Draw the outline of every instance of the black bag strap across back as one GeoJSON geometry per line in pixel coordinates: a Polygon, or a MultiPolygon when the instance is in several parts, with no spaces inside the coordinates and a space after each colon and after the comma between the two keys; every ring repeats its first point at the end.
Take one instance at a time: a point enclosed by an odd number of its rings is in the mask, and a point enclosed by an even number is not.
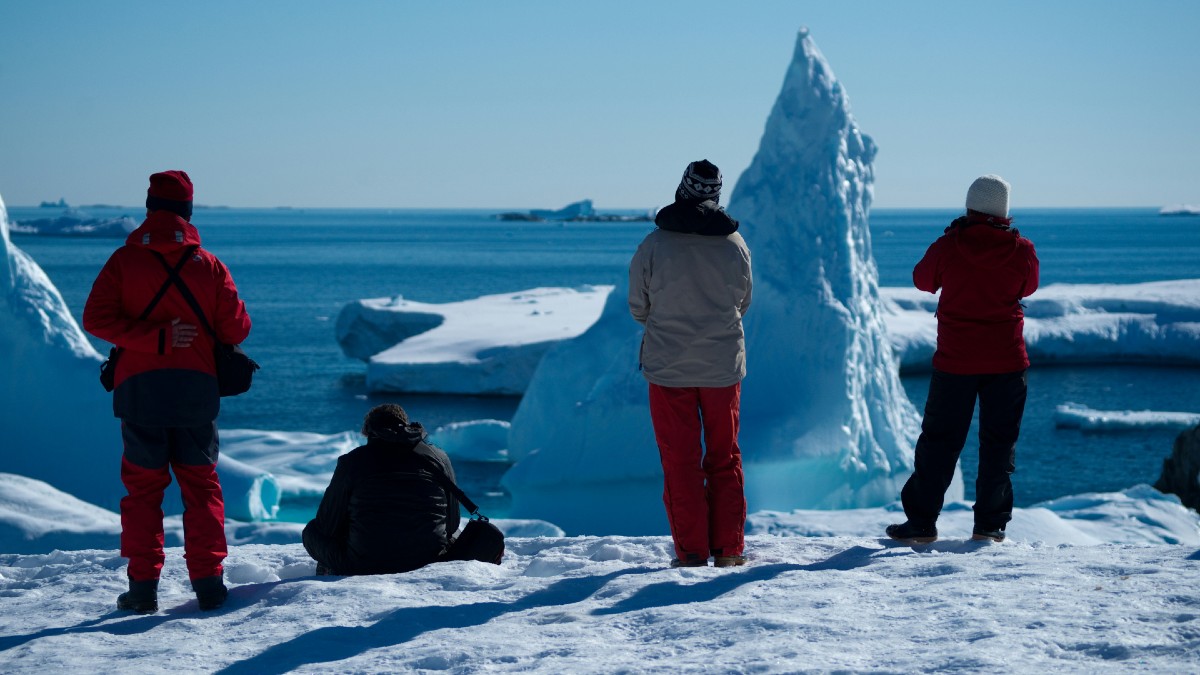
{"type": "Polygon", "coordinates": [[[167,272],[169,276],[167,286],[174,284],[178,289],[196,316],[203,328],[211,335],[215,342],[220,343],[216,333],[196,299],[182,278],[179,273],[183,263],[192,256],[198,247],[194,245],[185,249],[183,258],[174,268],[169,264],[163,255],[151,249],[152,252],[167,272]]]}
{"type": "Polygon", "coordinates": [[[445,472],[437,461],[427,456],[423,455],[434,469],[432,473],[433,477],[437,480],[458,499],[459,503],[463,505],[467,509],[469,514],[477,518],[482,521],[487,522],[489,519],[478,511],[478,507],[457,485],[445,472]]]}
{"type": "MultiPolygon", "coordinates": [[[[174,278],[178,277],[182,268],[191,257],[197,247],[193,245],[188,247],[185,251],[183,255],[174,267],[167,265],[168,277],[152,299],[138,318],[138,321],[145,321],[172,285],[174,278]]],[[[166,263],[165,259],[155,251],[151,250],[164,265],[166,263]]]]}

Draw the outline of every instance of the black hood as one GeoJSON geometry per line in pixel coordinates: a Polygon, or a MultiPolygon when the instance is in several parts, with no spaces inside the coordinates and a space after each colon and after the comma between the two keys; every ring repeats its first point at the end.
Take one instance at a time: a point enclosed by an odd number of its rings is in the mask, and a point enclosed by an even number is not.
{"type": "Polygon", "coordinates": [[[381,429],[373,428],[368,439],[368,444],[380,443],[394,445],[406,449],[411,449],[424,440],[427,434],[419,423],[412,422],[406,425],[381,429]]]}
{"type": "Polygon", "coordinates": [[[708,236],[727,236],[737,231],[739,223],[728,215],[715,201],[678,200],[659,211],[655,218],[656,225],[663,230],[708,236]]]}

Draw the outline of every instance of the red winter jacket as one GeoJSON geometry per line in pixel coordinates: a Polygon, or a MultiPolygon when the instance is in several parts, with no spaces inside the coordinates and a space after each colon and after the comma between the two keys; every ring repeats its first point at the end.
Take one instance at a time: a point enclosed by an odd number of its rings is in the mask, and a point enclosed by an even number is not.
{"type": "MultiPolygon", "coordinates": [[[[188,246],[200,246],[200,235],[191,224],[167,210],[152,211],[143,224],[129,235],[124,246],[114,251],[95,281],[83,313],[83,326],[88,332],[123,349],[115,370],[114,415],[148,427],[196,426],[215,420],[220,407],[216,380],[213,340],[175,285],[165,293],[146,320],[137,320],[169,276],[150,250],[160,252],[173,267],[188,246]],[[172,349],[171,322],[177,319],[197,326],[197,337],[188,348],[172,349]]],[[[197,248],[180,273],[222,342],[239,345],[248,335],[252,324],[227,267],[210,252],[197,248]]]]}
{"type": "Polygon", "coordinates": [[[1019,301],[1036,291],[1039,281],[1039,262],[1032,242],[1012,228],[989,225],[987,218],[970,215],[958,219],[929,248],[913,272],[914,285],[921,290],[933,293],[942,289],[937,311],[938,337],[933,362],[934,369],[953,374],[991,374],[1013,372],[1029,368],[1029,362],[1023,337],[1023,308],[1019,301]]]}

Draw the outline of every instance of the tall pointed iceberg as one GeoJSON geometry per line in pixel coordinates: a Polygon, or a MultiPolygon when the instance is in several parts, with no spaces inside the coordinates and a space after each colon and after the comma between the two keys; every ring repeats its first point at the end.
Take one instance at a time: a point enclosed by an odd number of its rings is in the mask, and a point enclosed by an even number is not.
{"type": "MultiPolygon", "coordinates": [[[[856,127],[843,89],[805,29],[801,30],[793,59],[754,160],[735,186],[728,209],[737,218],[754,257],[755,298],[746,318],[748,375],[743,383],[741,443],[749,510],[875,506],[893,501],[912,466],[912,445],[919,430],[918,417],[899,382],[897,361],[886,338],[868,225],[876,145],[856,127]]],[[[513,420],[509,448],[517,462],[504,479],[513,496],[514,517],[538,517],[557,523],[569,533],[667,533],[661,500],[661,471],[647,407],[647,385],[636,367],[641,328],[628,316],[624,283],[611,295],[600,320],[585,334],[552,350],[541,363],[513,420]]]]}

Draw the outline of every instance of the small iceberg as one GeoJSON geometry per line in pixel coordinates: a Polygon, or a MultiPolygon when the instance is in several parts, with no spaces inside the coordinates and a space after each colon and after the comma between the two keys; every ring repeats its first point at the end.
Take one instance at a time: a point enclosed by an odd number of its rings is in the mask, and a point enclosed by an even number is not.
{"type": "Polygon", "coordinates": [[[1200,216],[1200,206],[1189,205],[1185,204],[1179,204],[1162,207],[1159,212],[1159,216],[1200,216]]]}
{"type": "MultiPolygon", "coordinates": [[[[75,237],[124,238],[137,227],[137,223],[129,215],[115,218],[92,218],[83,212],[76,209],[67,208],[59,217],[22,220],[10,223],[10,233],[17,235],[33,235],[75,237]]],[[[42,207],[53,206],[56,204],[42,203],[42,207]]]]}
{"type": "Polygon", "coordinates": [[[642,212],[627,214],[603,214],[595,211],[592,200],[585,199],[556,210],[536,209],[525,212],[509,212],[497,214],[496,218],[503,221],[523,221],[532,222],[555,221],[590,222],[625,222],[648,221],[653,219],[658,209],[652,209],[642,212]]]}

